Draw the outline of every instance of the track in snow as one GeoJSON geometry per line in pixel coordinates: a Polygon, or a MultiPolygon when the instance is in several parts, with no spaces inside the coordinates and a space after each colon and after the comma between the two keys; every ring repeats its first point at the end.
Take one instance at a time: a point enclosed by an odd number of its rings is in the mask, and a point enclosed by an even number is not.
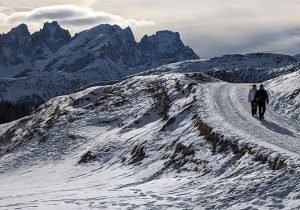
{"type": "Polygon", "coordinates": [[[272,148],[274,146],[278,149],[285,152],[291,152],[300,156],[300,129],[299,122],[285,117],[276,112],[268,105],[265,117],[266,120],[261,121],[256,117],[252,117],[250,110],[250,103],[247,101],[249,88],[251,88],[251,84],[234,84],[221,82],[223,83],[210,83],[204,91],[205,92],[204,101],[210,110],[207,114],[211,120],[212,123],[221,125],[219,126],[234,132],[234,134],[240,137],[248,139],[255,143],[271,146],[272,148]]]}

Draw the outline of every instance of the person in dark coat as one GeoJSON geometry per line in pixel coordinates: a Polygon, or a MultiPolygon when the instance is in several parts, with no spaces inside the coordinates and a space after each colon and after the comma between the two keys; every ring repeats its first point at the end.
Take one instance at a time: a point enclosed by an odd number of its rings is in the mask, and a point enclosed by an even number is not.
{"type": "Polygon", "coordinates": [[[255,100],[255,95],[257,91],[257,88],[255,84],[254,84],[252,88],[252,90],[251,88],[248,94],[248,102],[252,103],[251,104],[251,110],[252,116],[256,115],[257,113],[257,104],[255,100]]]}
{"type": "Polygon", "coordinates": [[[256,93],[255,96],[255,100],[258,106],[259,110],[259,116],[260,120],[264,119],[264,114],[266,110],[266,102],[267,104],[269,103],[269,99],[267,91],[265,90],[263,84],[261,84],[259,89],[256,93]]]}

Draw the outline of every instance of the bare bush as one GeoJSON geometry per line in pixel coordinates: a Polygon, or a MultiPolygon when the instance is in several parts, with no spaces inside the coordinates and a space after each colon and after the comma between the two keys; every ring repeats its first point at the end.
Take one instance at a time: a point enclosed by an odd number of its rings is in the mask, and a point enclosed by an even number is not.
{"type": "Polygon", "coordinates": [[[181,90],[182,86],[180,82],[180,80],[176,79],[175,86],[176,90],[179,92],[181,90]]]}
{"type": "Polygon", "coordinates": [[[142,144],[140,145],[136,145],[132,151],[131,150],[131,154],[132,156],[130,161],[129,164],[135,164],[140,162],[144,159],[146,158],[145,150],[145,146],[142,144]]]}
{"type": "Polygon", "coordinates": [[[96,157],[91,151],[87,151],[86,153],[81,156],[79,162],[78,160],[78,164],[83,164],[95,159],[96,159],[96,157]]]}

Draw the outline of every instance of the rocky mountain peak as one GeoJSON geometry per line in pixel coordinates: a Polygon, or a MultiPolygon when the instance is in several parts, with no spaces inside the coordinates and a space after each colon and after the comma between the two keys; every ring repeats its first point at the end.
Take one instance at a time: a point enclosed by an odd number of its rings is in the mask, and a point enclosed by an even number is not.
{"type": "Polygon", "coordinates": [[[15,39],[22,40],[26,39],[30,37],[30,33],[28,29],[28,26],[25,24],[21,24],[16,27],[11,29],[11,31],[6,34],[6,38],[7,37],[13,40],[15,39]]]}
{"type": "Polygon", "coordinates": [[[155,35],[157,36],[155,37],[160,37],[175,38],[179,38],[180,40],[180,34],[178,32],[174,32],[169,30],[163,30],[161,31],[157,31],[155,35]]]}
{"type": "Polygon", "coordinates": [[[50,23],[48,22],[44,23],[43,27],[39,32],[35,32],[32,37],[33,45],[39,48],[43,47],[44,45],[50,49],[50,51],[55,52],[62,46],[66,44],[71,41],[71,36],[68,30],[63,29],[58,23],[57,21],[54,21],[50,23]]]}
{"type": "Polygon", "coordinates": [[[71,39],[71,36],[68,30],[64,29],[59,25],[57,21],[54,21],[50,23],[48,22],[46,22],[43,27],[44,28],[39,31],[45,36],[51,37],[55,39],[65,38],[69,40],[71,39]]]}
{"type": "Polygon", "coordinates": [[[57,21],[54,21],[50,22],[46,22],[44,23],[44,27],[52,27],[52,26],[56,27],[60,27],[60,26],[57,21]]]}
{"type": "Polygon", "coordinates": [[[128,38],[128,39],[133,40],[135,40],[133,33],[130,27],[128,27],[123,30],[124,34],[126,34],[128,38]]]}
{"type": "Polygon", "coordinates": [[[199,59],[199,58],[189,47],[184,45],[182,41],[178,32],[174,32],[167,30],[163,30],[165,31],[158,31],[155,35],[149,36],[145,35],[141,40],[140,44],[139,44],[141,49],[143,53],[146,57],[146,60],[160,59],[169,60],[166,62],[174,62],[191,59],[199,59]]]}

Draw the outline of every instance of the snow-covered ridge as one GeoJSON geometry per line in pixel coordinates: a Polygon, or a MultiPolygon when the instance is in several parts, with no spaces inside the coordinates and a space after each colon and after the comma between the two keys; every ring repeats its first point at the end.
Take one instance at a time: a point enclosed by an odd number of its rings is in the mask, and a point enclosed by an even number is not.
{"type": "Polygon", "coordinates": [[[288,117],[289,118],[294,119],[299,121],[300,119],[300,70],[268,81],[266,83],[267,90],[270,91],[270,103],[274,110],[275,110],[288,117]]]}
{"type": "Polygon", "coordinates": [[[227,55],[206,59],[186,61],[169,64],[154,68],[141,74],[148,74],[152,72],[196,72],[194,71],[204,72],[213,77],[226,81],[231,82],[235,82],[239,83],[246,82],[256,83],[261,82],[286,74],[296,71],[300,69],[300,65],[298,61],[292,56],[279,54],[263,53],[251,53],[242,55],[240,54],[227,55]]]}
{"type": "MultiPolygon", "coordinates": [[[[242,132],[243,125],[258,127],[267,135],[283,135],[262,125],[248,114],[251,119],[247,119],[247,112],[240,112],[240,107],[228,107],[227,113],[237,112],[237,117],[230,120],[223,119],[226,113],[215,115],[223,107],[217,107],[224,102],[219,90],[234,88],[231,84],[220,82],[202,73],[169,73],[134,77],[113,85],[92,87],[77,93],[53,98],[29,116],[9,125],[1,126],[0,185],[0,208],[29,208],[33,206],[43,209],[52,208],[82,209],[97,208],[150,208],[165,209],[169,208],[188,209],[196,208],[219,209],[231,209],[250,208],[295,209],[299,208],[299,185],[300,173],[298,161],[300,151],[294,153],[289,146],[280,148],[280,141],[276,145],[267,143],[268,139],[259,139],[242,132]],[[235,121],[241,126],[241,131],[228,129],[226,124],[235,121]],[[275,167],[267,161],[276,162],[275,167]]],[[[290,128],[295,139],[300,135],[290,128]]],[[[243,95],[245,91],[240,91],[237,96],[243,95]]],[[[244,104],[240,98],[235,99],[244,104]]]]}

